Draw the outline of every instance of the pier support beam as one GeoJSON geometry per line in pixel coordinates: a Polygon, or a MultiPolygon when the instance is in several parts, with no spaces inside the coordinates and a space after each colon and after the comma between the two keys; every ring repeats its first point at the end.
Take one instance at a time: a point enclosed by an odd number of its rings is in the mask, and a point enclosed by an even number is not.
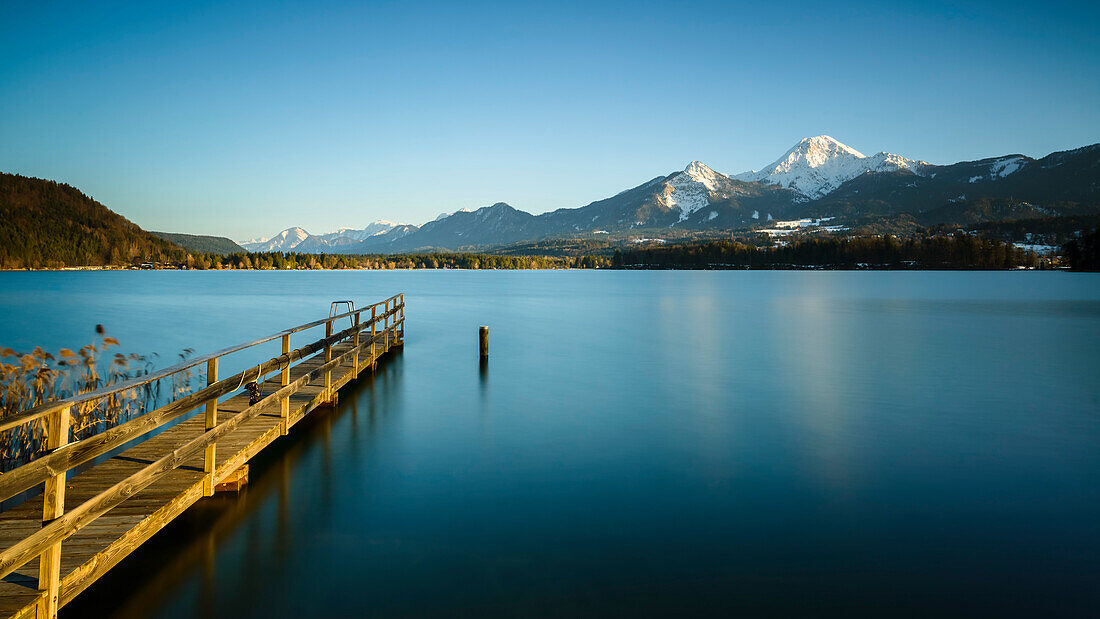
{"type": "Polygon", "coordinates": [[[235,470],[219,482],[215,488],[215,492],[221,493],[224,492],[239,492],[248,482],[249,465],[246,463],[235,470]]]}

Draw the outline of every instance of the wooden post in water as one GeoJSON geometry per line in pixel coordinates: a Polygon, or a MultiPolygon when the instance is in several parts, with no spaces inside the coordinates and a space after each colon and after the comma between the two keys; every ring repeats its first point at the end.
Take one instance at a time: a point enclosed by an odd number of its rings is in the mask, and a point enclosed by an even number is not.
{"type": "MultiPolygon", "coordinates": [[[[215,488],[214,476],[216,468],[216,441],[207,446],[204,451],[204,472],[206,476],[204,480],[204,495],[213,496],[215,488]]],[[[217,397],[213,397],[207,401],[205,417],[205,430],[209,431],[217,426],[217,397]]],[[[217,383],[218,369],[218,358],[216,357],[207,361],[207,386],[217,383]]]]}
{"type": "Polygon", "coordinates": [[[487,359],[489,355],[489,326],[481,326],[479,329],[479,356],[483,359],[487,359]]]}
{"type": "MultiPolygon", "coordinates": [[[[281,434],[287,436],[290,424],[289,413],[290,395],[282,397],[280,404],[280,413],[282,420],[281,434]]],[[[290,360],[288,356],[286,360],[286,364],[281,371],[281,387],[286,387],[290,381],[290,360]]],[[[282,355],[288,355],[290,350],[290,334],[287,334],[282,337],[282,355]]]]}
{"type": "MultiPolygon", "coordinates": [[[[44,603],[44,616],[50,619],[56,618],[59,607],[59,594],[61,559],[61,544],[59,540],[40,555],[39,589],[46,592],[44,603]]],[[[66,470],[61,470],[59,474],[47,479],[44,485],[43,504],[43,525],[64,515],[65,505],[66,470]]],[[[49,415],[47,419],[48,425],[46,439],[48,449],[54,450],[68,443],[71,409],[71,405],[49,415]]]]}

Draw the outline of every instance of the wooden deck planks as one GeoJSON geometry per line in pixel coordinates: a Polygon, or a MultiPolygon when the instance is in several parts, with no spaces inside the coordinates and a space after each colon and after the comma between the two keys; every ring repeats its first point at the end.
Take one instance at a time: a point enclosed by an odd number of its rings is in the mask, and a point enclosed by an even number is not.
{"type": "MultiPolygon", "coordinates": [[[[60,604],[65,605],[174,518],[203,497],[203,454],[199,453],[62,542],[60,604]]],[[[206,432],[204,415],[196,414],[201,407],[184,419],[158,434],[68,479],[66,483],[65,509],[71,509],[138,471],[177,447],[206,432]]],[[[217,441],[215,483],[226,477],[282,435],[282,416],[279,402],[271,402],[259,414],[217,441]]],[[[38,590],[38,561],[36,557],[0,581],[0,617],[34,616],[45,595],[38,590]]],[[[9,547],[41,528],[42,500],[37,496],[0,514],[0,547],[9,547]]],[[[289,415],[291,426],[327,399],[322,375],[290,396],[289,415]]],[[[350,360],[332,371],[332,393],[356,378],[359,372],[374,366],[379,358],[401,342],[396,340],[388,347],[378,343],[373,359],[369,351],[359,354],[360,368],[352,368],[350,360]]],[[[228,420],[249,406],[249,397],[246,391],[218,403],[218,422],[228,420]]],[[[321,351],[291,368],[290,381],[296,380],[324,363],[325,354],[321,351]]],[[[262,384],[263,395],[278,391],[282,378],[277,373],[262,384]]],[[[332,347],[333,359],[350,350],[352,343],[342,343],[332,347]]]]}

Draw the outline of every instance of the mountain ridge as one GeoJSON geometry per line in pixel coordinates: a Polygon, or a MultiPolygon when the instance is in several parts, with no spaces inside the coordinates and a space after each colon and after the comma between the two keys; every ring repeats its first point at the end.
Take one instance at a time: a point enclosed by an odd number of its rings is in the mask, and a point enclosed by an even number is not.
{"type": "Polygon", "coordinates": [[[269,238],[259,238],[238,244],[248,252],[275,252],[322,253],[330,251],[338,254],[341,248],[357,247],[362,242],[373,237],[389,235],[388,239],[402,236],[417,227],[406,224],[393,223],[387,220],[377,220],[360,229],[343,227],[335,231],[318,235],[311,234],[303,228],[295,226],[284,230],[269,238]]]}
{"type": "Polygon", "coordinates": [[[984,198],[1031,201],[1015,210],[1028,213],[1031,206],[1050,202],[1071,203],[1085,206],[1053,206],[1073,214],[1100,207],[1098,144],[1052,153],[1038,160],[1016,154],[940,166],[883,151],[869,156],[824,134],[803,139],[772,164],[761,170],[732,175],[718,172],[699,161],[692,161],[682,170],[659,176],[609,197],[574,208],[565,208],[534,215],[500,202],[474,210],[458,209],[417,227],[409,225],[396,234],[382,234],[324,249],[338,253],[373,253],[482,247],[568,236],[664,229],[692,231],[752,229],[771,219],[832,216],[849,217],[929,212],[949,212],[957,205],[984,198]]]}

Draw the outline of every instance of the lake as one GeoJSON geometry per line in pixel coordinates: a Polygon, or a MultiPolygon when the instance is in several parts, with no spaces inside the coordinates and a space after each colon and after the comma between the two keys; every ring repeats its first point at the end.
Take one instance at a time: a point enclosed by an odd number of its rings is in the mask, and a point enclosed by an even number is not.
{"type": "Polygon", "coordinates": [[[87,344],[98,322],[130,352],[159,352],[163,367],[187,346],[203,353],[325,316],[332,299],[354,299],[361,305],[404,291],[407,316],[405,350],[381,365],[377,374],[344,391],[338,407],[315,416],[254,461],[247,491],[202,501],[67,608],[69,616],[155,617],[438,616],[777,615],[1090,614],[1100,601],[1100,274],[1017,272],[334,271],[330,272],[158,272],[0,273],[0,346],[57,348],[87,344]],[[491,327],[491,358],[484,368],[477,359],[477,326],[491,327]]]}

